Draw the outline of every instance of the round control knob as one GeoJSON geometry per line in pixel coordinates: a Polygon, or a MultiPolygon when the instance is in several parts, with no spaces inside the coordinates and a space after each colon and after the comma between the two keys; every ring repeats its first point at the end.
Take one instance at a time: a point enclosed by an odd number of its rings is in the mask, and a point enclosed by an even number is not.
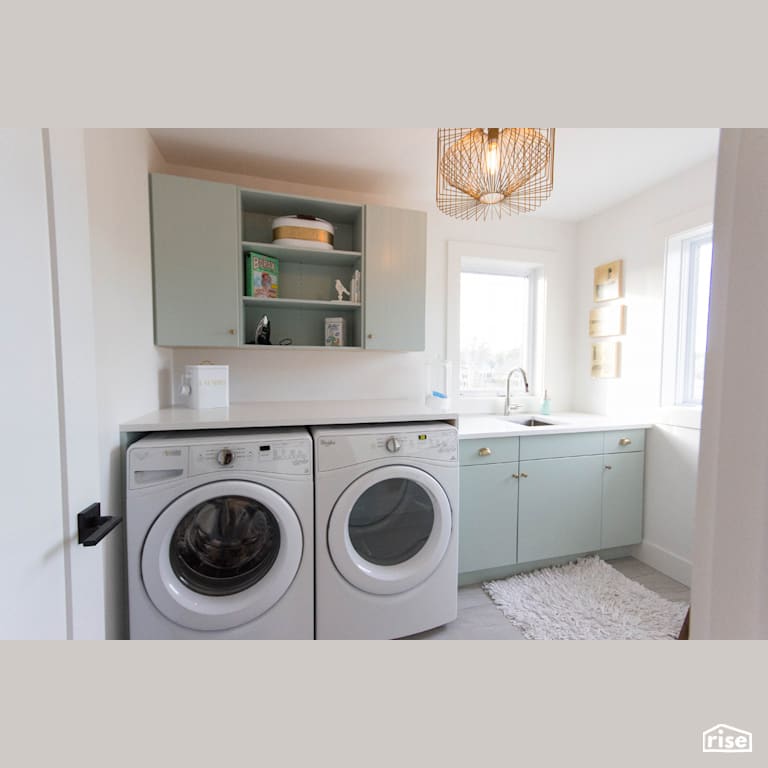
{"type": "Polygon", "coordinates": [[[390,452],[395,453],[399,451],[401,447],[400,442],[396,438],[390,437],[386,442],[386,449],[390,452]]]}
{"type": "Polygon", "coordinates": [[[219,464],[223,466],[230,465],[234,460],[234,456],[233,452],[229,449],[225,448],[220,450],[217,455],[217,460],[219,464]]]}

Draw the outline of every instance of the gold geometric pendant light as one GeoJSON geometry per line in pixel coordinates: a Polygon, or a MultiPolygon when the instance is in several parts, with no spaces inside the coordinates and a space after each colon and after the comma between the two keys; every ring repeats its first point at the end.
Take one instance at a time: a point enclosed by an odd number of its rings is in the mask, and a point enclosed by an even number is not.
{"type": "Polygon", "coordinates": [[[548,198],[552,190],[555,136],[555,128],[440,128],[437,139],[437,188],[436,199],[438,208],[448,215],[463,219],[485,219],[491,216],[500,218],[503,213],[523,213],[535,209],[548,198]]]}

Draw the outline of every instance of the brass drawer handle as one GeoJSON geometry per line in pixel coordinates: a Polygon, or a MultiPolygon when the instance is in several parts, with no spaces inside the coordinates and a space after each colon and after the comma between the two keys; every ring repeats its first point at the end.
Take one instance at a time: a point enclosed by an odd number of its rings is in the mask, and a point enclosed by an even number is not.
{"type": "Polygon", "coordinates": [[[528,474],[524,472],[521,472],[519,477],[526,478],[528,477],[528,474]]]}
{"type": "Polygon", "coordinates": [[[625,437],[618,440],[620,446],[626,446],[631,444],[631,439],[625,437]]]}
{"type": "Polygon", "coordinates": [[[603,467],[607,470],[612,470],[612,466],[610,465],[606,465],[603,467]]]}
{"type": "Polygon", "coordinates": [[[520,475],[517,473],[513,473],[512,476],[515,479],[519,479],[520,475]]]}
{"type": "Polygon", "coordinates": [[[492,452],[490,448],[485,447],[478,449],[478,454],[481,456],[487,456],[491,455],[492,452]]]}

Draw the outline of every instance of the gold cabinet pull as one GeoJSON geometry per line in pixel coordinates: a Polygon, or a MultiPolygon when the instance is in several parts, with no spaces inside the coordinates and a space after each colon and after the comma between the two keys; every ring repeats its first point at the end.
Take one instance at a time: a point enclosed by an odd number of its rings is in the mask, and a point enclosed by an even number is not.
{"type": "Polygon", "coordinates": [[[521,472],[519,477],[526,478],[528,477],[528,474],[524,472],[521,472]]]}
{"type": "Polygon", "coordinates": [[[236,329],[229,329],[229,331],[228,331],[230,335],[235,335],[236,333],[236,329]]]}
{"type": "Polygon", "coordinates": [[[485,447],[478,449],[478,454],[481,456],[490,456],[492,453],[491,449],[486,447],[485,447]]]}
{"type": "Polygon", "coordinates": [[[520,475],[517,473],[513,473],[512,476],[512,478],[517,479],[519,479],[520,475]]]}
{"type": "Polygon", "coordinates": [[[631,439],[625,437],[618,440],[620,446],[626,446],[631,444],[631,439]]]}
{"type": "Polygon", "coordinates": [[[605,468],[607,470],[612,470],[612,466],[610,465],[605,465],[604,469],[605,468]]]}

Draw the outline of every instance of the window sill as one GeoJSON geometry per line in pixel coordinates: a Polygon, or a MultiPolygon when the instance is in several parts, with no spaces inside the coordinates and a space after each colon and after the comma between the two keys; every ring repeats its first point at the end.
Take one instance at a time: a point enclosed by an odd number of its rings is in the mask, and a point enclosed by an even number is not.
{"type": "Polygon", "coordinates": [[[696,429],[701,429],[701,420],[702,406],[668,406],[659,408],[655,420],[656,423],[672,426],[696,429]]]}

